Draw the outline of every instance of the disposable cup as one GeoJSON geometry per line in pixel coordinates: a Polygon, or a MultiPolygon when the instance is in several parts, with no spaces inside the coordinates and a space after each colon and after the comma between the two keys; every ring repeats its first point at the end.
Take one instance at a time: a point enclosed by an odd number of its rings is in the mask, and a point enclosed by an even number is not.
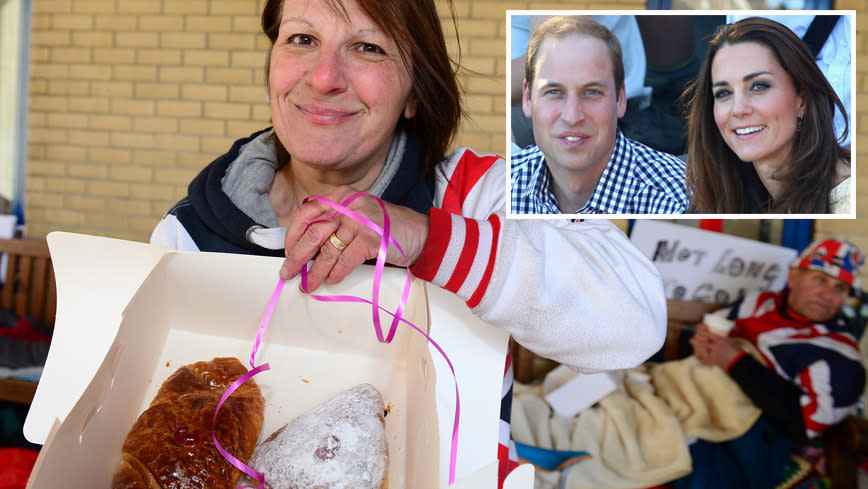
{"type": "Polygon", "coordinates": [[[719,315],[706,313],[708,314],[704,314],[702,322],[706,324],[713,333],[722,336],[728,336],[728,334],[734,325],[734,322],[719,315]]]}

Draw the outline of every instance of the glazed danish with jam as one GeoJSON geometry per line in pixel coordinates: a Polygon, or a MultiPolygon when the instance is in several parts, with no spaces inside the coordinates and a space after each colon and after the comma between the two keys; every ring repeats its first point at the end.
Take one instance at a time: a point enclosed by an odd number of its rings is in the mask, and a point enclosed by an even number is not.
{"type": "MultiPolygon", "coordinates": [[[[248,371],[237,358],[215,358],[210,361],[204,361],[182,366],[165,381],[148,408],[140,415],[128,434],[123,445],[122,461],[112,480],[112,489],[233,489],[243,473],[233,466],[218,452],[211,435],[212,421],[218,402],[229,386],[248,371]]],[[[243,462],[248,460],[258,440],[264,417],[264,399],[257,384],[251,379],[239,387],[223,404],[217,417],[215,428],[217,439],[224,449],[243,462]]]]}

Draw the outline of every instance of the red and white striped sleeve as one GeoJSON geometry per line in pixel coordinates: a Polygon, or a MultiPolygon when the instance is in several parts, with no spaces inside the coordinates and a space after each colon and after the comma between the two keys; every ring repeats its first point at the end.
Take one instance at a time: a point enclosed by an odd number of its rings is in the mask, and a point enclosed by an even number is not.
{"type": "Polygon", "coordinates": [[[508,181],[507,164],[502,158],[478,155],[470,150],[460,150],[446,161],[438,172],[428,237],[420,258],[411,268],[412,274],[463,297],[475,314],[487,322],[510,333],[516,341],[540,355],[557,361],[583,372],[631,367],[639,364],[659,349],[665,336],[665,299],[661,277],[651,262],[630,242],[626,235],[608,220],[573,222],[567,219],[505,219],[508,181]]]}
{"type": "Polygon", "coordinates": [[[452,292],[463,298],[471,308],[478,305],[489,284],[497,252],[501,223],[500,217],[496,213],[502,205],[506,187],[499,185],[499,176],[505,174],[505,162],[501,157],[480,155],[469,149],[463,149],[454,153],[442,166],[445,185],[438,185],[434,208],[429,212],[430,222],[429,235],[421,256],[411,270],[414,275],[452,292]]]}
{"type": "Polygon", "coordinates": [[[465,300],[471,308],[477,306],[489,283],[493,269],[500,229],[500,219],[496,214],[483,221],[467,218],[433,207],[430,212],[431,223],[428,240],[418,261],[411,269],[414,275],[452,292],[465,300]]]}

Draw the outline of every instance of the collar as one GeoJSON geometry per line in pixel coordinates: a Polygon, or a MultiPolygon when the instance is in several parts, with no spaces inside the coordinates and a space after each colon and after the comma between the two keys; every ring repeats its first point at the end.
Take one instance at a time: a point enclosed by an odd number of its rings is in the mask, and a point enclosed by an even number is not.
{"type": "Polygon", "coordinates": [[[620,200],[606,199],[606,195],[613,195],[623,193],[631,194],[635,179],[631,162],[635,159],[634,150],[619,128],[616,134],[615,145],[611,156],[599,179],[594,191],[585,206],[577,212],[581,213],[614,214],[626,213],[630,210],[626,208],[627,200],[619,199],[620,200]]]}
{"type": "Polygon", "coordinates": [[[539,149],[539,156],[538,165],[532,169],[531,178],[531,185],[528,186],[528,190],[533,192],[533,198],[545,209],[547,213],[559,214],[563,213],[560,208],[556,197],[551,189],[552,176],[545,159],[545,155],[539,149]]]}
{"type": "MultiPolygon", "coordinates": [[[[618,128],[613,151],[592,194],[584,206],[574,212],[585,214],[612,214],[623,213],[627,210],[611,201],[607,203],[603,196],[607,193],[611,193],[618,188],[631,188],[633,181],[633,175],[630,163],[633,158],[633,150],[623,133],[618,128]]],[[[525,189],[525,196],[532,192],[536,202],[550,213],[562,214],[557,199],[551,189],[552,176],[545,161],[545,156],[539,148],[535,146],[538,157],[530,166],[530,183],[525,189]]]]}

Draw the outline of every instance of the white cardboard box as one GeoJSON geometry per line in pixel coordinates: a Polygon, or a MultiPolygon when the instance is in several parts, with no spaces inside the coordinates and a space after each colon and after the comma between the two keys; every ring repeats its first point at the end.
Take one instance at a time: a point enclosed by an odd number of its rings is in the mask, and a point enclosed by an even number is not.
{"type": "MultiPolygon", "coordinates": [[[[120,460],[121,444],[136,417],[148,404],[165,378],[181,365],[220,356],[236,356],[248,367],[256,332],[275,287],[281,259],[241,255],[180,252],[146,244],[66,233],[52,233],[48,238],[57,279],[58,307],[53,343],[24,430],[29,441],[44,444],[27,487],[36,489],[64,487],[73,479],[77,487],[107,486],[120,460]]],[[[377,386],[392,409],[386,420],[390,454],[389,488],[432,488],[448,486],[449,453],[455,402],[455,383],[446,362],[423,337],[402,323],[392,344],[377,343],[369,304],[320,302],[299,291],[297,279],[285,285],[255,362],[271,364],[271,369],[254,377],[266,399],[265,423],[260,438],[340,391],[363,381],[377,386]]],[[[502,374],[507,335],[476,318],[458,297],[414,278],[404,317],[429,333],[447,353],[456,371],[461,404],[456,488],[496,488],[496,451],[502,374]]],[[[317,293],[351,295],[370,299],[373,267],[362,267],[336,287],[321,288],[317,293]]],[[[381,306],[394,311],[406,278],[405,270],[387,269],[381,287],[381,306]]],[[[525,465],[506,481],[509,489],[531,489],[534,471],[525,465]]],[[[387,329],[392,317],[381,313],[383,327],[387,329]]]]}

